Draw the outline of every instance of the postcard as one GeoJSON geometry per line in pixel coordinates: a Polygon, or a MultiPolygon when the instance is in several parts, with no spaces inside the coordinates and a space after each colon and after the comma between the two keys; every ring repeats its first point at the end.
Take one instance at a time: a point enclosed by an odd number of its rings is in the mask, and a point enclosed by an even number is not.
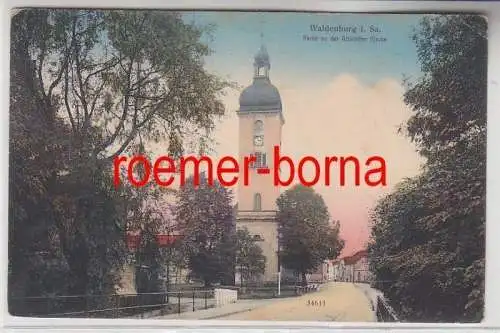
{"type": "Polygon", "coordinates": [[[55,318],[129,318],[209,320],[341,322],[480,322],[484,311],[486,162],[487,19],[477,14],[392,14],[344,13],[23,8],[12,14],[10,62],[8,308],[11,316],[55,318]]]}

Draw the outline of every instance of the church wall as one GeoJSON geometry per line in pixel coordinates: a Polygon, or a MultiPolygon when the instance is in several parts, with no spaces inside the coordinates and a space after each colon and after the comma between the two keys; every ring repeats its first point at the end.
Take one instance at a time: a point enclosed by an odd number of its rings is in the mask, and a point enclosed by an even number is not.
{"type": "Polygon", "coordinates": [[[263,277],[265,281],[277,281],[278,263],[277,250],[278,252],[277,241],[278,236],[276,223],[265,221],[239,221],[237,225],[238,228],[246,227],[249,231],[251,235],[259,235],[264,240],[258,242],[263,251],[263,254],[266,258],[266,267],[264,277],[263,277]]]}
{"type": "Polygon", "coordinates": [[[240,108],[238,112],[239,122],[239,158],[240,168],[237,192],[238,201],[237,228],[246,227],[253,236],[258,236],[262,239],[259,243],[266,258],[266,267],[263,279],[267,281],[278,281],[278,239],[276,215],[276,201],[280,194],[280,188],[274,185],[274,147],[281,145],[281,132],[284,121],[281,111],[281,99],[277,90],[271,83],[269,77],[270,64],[268,54],[263,44],[254,59],[254,76],[252,85],[246,88],[240,96],[240,108]],[[257,153],[259,158],[265,153],[266,168],[269,169],[269,173],[258,173],[255,166],[249,169],[245,168],[245,159],[257,153]],[[262,121],[263,127],[255,127],[257,120],[262,121]],[[249,181],[245,182],[246,171],[248,171],[249,181]]]}
{"type": "MultiPolygon", "coordinates": [[[[259,150],[266,153],[267,166],[272,169],[273,163],[273,149],[275,145],[279,145],[281,140],[281,121],[278,113],[262,114],[253,113],[246,115],[240,115],[240,134],[239,145],[240,165],[243,166],[243,160],[245,156],[249,156],[257,150],[259,150]],[[264,123],[264,146],[260,147],[254,147],[253,136],[253,128],[255,120],[262,120],[264,123]]],[[[256,169],[250,169],[250,177],[249,184],[245,185],[243,181],[243,168],[241,168],[239,178],[238,187],[238,209],[241,211],[249,211],[254,209],[254,195],[260,192],[262,200],[261,210],[276,210],[276,200],[279,195],[279,187],[274,186],[273,175],[273,170],[268,174],[257,174],[256,169]]]]}

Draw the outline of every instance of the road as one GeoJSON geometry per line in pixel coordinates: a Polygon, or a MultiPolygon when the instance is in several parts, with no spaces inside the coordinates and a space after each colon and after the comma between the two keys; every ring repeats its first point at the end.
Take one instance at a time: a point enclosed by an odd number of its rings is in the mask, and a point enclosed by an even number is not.
{"type": "Polygon", "coordinates": [[[159,316],[154,317],[157,319],[171,319],[194,320],[223,319],[230,315],[237,313],[241,313],[270,304],[282,301],[279,299],[265,299],[261,300],[239,300],[238,302],[230,304],[220,307],[215,307],[207,309],[202,309],[194,312],[187,309],[188,310],[179,314],[174,314],[159,316]]]}
{"type": "Polygon", "coordinates": [[[353,322],[367,322],[376,321],[375,315],[372,309],[371,303],[364,290],[352,283],[334,282],[322,285],[320,291],[315,292],[300,296],[286,299],[282,299],[248,311],[217,318],[225,320],[247,320],[270,321],[330,321],[353,322]]]}

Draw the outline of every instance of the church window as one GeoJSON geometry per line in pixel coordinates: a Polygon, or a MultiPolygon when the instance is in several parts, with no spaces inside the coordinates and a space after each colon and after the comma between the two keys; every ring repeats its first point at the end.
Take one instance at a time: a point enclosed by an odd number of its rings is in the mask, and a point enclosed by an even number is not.
{"type": "Polygon", "coordinates": [[[261,211],[261,195],[260,193],[256,193],[254,196],[254,211],[261,211]]]}
{"type": "Polygon", "coordinates": [[[257,146],[262,146],[264,142],[264,125],[262,120],[256,120],[254,123],[254,129],[253,127],[254,137],[254,145],[257,146]]]}
{"type": "Polygon", "coordinates": [[[258,152],[256,152],[255,155],[255,161],[252,165],[256,168],[262,168],[267,167],[266,158],[266,153],[258,152]]]}
{"type": "Polygon", "coordinates": [[[263,133],[263,121],[261,120],[256,120],[254,124],[254,135],[262,135],[263,133]]]}
{"type": "Polygon", "coordinates": [[[257,234],[253,236],[253,240],[256,241],[261,241],[265,240],[259,235],[257,234]]]}

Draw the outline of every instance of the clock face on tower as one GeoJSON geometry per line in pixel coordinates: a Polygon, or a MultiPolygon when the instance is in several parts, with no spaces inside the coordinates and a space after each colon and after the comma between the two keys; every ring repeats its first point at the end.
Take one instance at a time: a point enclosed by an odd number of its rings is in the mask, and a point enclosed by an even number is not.
{"type": "Polygon", "coordinates": [[[254,139],[254,145],[257,146],[262,146],[264,142],[263,137],[264,136],[255,136],[254,139]]]}

